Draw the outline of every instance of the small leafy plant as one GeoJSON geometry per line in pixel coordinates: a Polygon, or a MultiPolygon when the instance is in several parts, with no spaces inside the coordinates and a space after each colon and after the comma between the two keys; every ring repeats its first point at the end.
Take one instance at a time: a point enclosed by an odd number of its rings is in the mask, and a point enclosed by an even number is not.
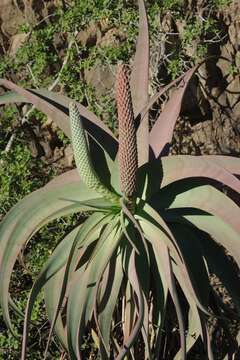
{"type": "Polygon", "coordinates": [[[214,156],[168,156],[174,126],[180,111],[182,99],[187,85],[198,66],[193,68],[149,99],[148,92],[149,43],[147,18],[143,0],[139,0],[139,32],[136,53],[130,78],[127,65],[119,65],[116,83],[116,93],[119,127],[119,139],[115,138],[111,131],[92,113],[81,105],[62,95],[43,90],[25,90],[7,80],[0,80],[0,84],[11,90],[0,98],[2,104],[14,102],[29,102],[53,119],[72,140],[77,169],[66,172],[19,202],[5,217],[0,226],[0,301],[4,319],[10,330],[14,333],[9,307],[20,313],[9,292],[9,284],[14,265],[20,252],[40,228],[54,219],[78,212],[86,212],[87,218],[75,227],[57,246],[43,267],[30,292],[25,312],[22,351],[22,359],[26,359],[27,339],[34,302],[43,288],[46,307],[51,326],[45,357],[52,332],[56,334],[63,348],[71,359],[81,359],[85,336],[91,335],[97,344],[101,359],[157,359],[164,356],[166,313],[171,298],[176,314],[180,343],[179,350],[174,352],[174,359],[186,359],[187,353],[198,340],[202,341],[209,359],[213,359],[207,323],[210,314],[222,319],[240,317],[239,285],[240,242],[240,210],[237,202],[240,190],[240,183],[236,175],[240,175],[240,160],[232,157],[214,156]],[[163,93],[174,84],[178,85],[151,130],[148,125],[148,113],[150,108],[163,93]],[[234,311],[227,308],[219,295],[214,292],[210,283],[210,274],[216,274],[230,295],[234,306],[234,311]],[[235,261],[230,259],[229,252],[235,261]]]}

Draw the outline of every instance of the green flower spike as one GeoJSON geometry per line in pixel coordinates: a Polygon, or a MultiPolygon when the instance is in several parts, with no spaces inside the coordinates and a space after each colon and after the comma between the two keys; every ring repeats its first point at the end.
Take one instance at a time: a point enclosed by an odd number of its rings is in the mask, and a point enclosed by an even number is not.
{"type": "Polygon", "coordinates": [[[106,199],[115,204],[119,204],[120,197],[116,194],[112,192],[104,185],[103,185],[95,171],[92,164],[83,126],[81,116],[78,109],[76,104],[72,101],[69,105],[69,112],[71,129],[72,137],[72,141],[76,165],[82,180],[89,188],[93,189],[100,194],[106,199]]]}

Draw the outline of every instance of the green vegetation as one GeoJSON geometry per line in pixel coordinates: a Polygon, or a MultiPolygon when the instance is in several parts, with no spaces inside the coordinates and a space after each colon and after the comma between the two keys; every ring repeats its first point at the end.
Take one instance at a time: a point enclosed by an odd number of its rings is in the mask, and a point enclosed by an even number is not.
{"type": "MultiPolygon", "coordinates": [[[[116,105],[109,95],[97,95],[95,89],[85,81],[84,72],[99,64],[105,64],[116,65],[119,61],[128,62],[134,51],[137,32],[137,8],[131,3],[127,9],[125,1],[91,1],[77,1],[65,11],[58,8],[48,23],[44,22],[33,28],[27,23],[21,26],[20,31],[29,35],[28,41],[18,50],[14,59],[5,54],[0,63],[0,76],[10,78],[13,73],[17,75],[18,84],[27,87],[49,88],[59,74],[59,80],[57,90],[61,89],[68,96],[85,104],[100,117],[104,115],[105,122],[112,131],[117,132],[116,113],[116,105]],[[92,22],[97,24],[96,32],[101,31],[101,23],[107,23],[107,29],[116,28],[123,37],[120,41],[99,46],[95,42],[83,45],[76,36],[77,32],[87,29],[92,22]],[[64,58],[68,53],[68,59],[65,66],[61,69],[64,58]],[[67,46],[72,39],[73,43],[69,50],[67,46]]],[[[9,105],[1,109],[0,138],[0,157],[1,161],[0,176],[0,201],[1,217],[16,203],[22,198],[43,185],[55,175],[55,168],[44,161],[33,157],[28,145],[28,139],[21,122],[23,113],[21,108],[9,105]],[[12,134],[13,129],[16,134],[9,152],[5,153],[5,149],[12,134]]],[[[26,290],[35,279],[52,250],[59,242],[66,232],[70,231],[79,220],[75,217],[67,217],[43,228],[32,240],[24,255],[24,264],[29,264],[24,268],[20,260],[13,274],[13,285],[21,294],[16,294],[19,306],[23,310],[26,303],[26,290]],[[19,274],[26,279],[26,283],[19,283],[19,274]]],[[[192,18],[187,20],[177,47],[173,47],[171,56],[163,58],[163,63],[171,80],[175,78],[181,73],[207,54],[209,43],[203,41],[221,33],[215,19],[210,16],[202,22],[194,13],[192,18]],[[198,44],[196,53],[191,57],[186,54],[186,49],[194,40],[198,44]]],[[[148,8],[148,14],[150,22],[150,29],[153,39],[158,35],[159,17],[170,9],[173,19],[185,19],[184,2],[180,0],[168,0],[162,5],[157,1],[152,1],[148,8]]],[[[44,331],[45,336],[39,344],[36,339],[39,335],[35,328],[31,328],[29,343],[31,343],[29,359],[42,359],[48,326],[44,325],[46,320],[44,312],[43,297],[42,292],[35,304],[31,320],[37,320],[40,326],[45,326],[44,331]]],[[[1,319],[0,324],[0,359],[19,359],[20,343],[6,329],[1,319]]],[[[51,358],[56,358],[60,355],[59,344],[53,341],[50,350],[51,358]]],[[[229,4],[229,0],[212,0],[209,7],[222,7],[229,4]]],[[[43,124],[47,119],[34,110],[29,120],[34,122],[40,119],[43,124]]],[[[91,335],[87,335],[87,340],[83,346],[85,352],[90,353],[89,345],[93,341],[91,335]]],[[[70,141],[62,131],[58,131],[59,140],[64,145],[70,141]]],[[[23,323],[22,319],[18,319],[14,325],[18,330],[22,330],[23,323]]],[[[231,70],[233,74],[237,71],[233,66],[231,70]]]]}

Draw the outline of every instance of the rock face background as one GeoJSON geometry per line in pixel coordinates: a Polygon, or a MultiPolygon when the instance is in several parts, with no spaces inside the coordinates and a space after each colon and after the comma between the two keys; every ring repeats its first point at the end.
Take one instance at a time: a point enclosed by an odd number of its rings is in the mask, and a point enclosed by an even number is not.
{"type": "MultiPolygon", "coordinates": [[[[174,138],[172,152],[192,153],[196,154],[205,153],[217,153],[239,155],[240,151],[240,78],[239,74],[240,64],[240,6],[239,1],[223,1],[223,6],[217,9],[204,0],[187,0],[185,4],[186,15],[185,19],[179,20],[167,9],[156,15],[156,20],[159,24],[159,34],[152,39],[152,62],[151,73],[153,81],[153,89],[169,80],[167,73],[168,59],[172,60],[170,54],[181,46],[183,47],[179,52],[185,64],[190,64],[200,46],[207,46],[207,61],[199,70],[197,75],[191,82],[184,100],[182,110],[182,115],[177,125],[174,138]],[[206,31],[205,36],[193,37],[186,43],[186,28],[189,24],[189,18],[194,17],[201,23],[213,21],[216,34],[206,31]]],[[[47,1],[24,0],[20,1],[8,0],[1,0],[0,13],[0,54],[7,54],[13,57],[21,45],[28,41],[29,33],[19,33],[20,26],[28,23],[32,28],[42,22],[48,23],[57,8],[66,6],[64,1],[51,0],[47,1]]],[[[108,45],[116,48],[127,36],[116,28],[109,27],[107,21],[90,23],[84,30],[78,32],[77,39],[79,46],[103,46],[108,45]]],[[[110,92],[114,88],[115,68],[107,64],[105,66],[97,65],[85,70],[83,76],[86,83],[95,89],[97,97],[110,92]]],[[[64,46],[58,34],[56,34],[56,46],[60,51],[64,46]]]]}
{"type": "MultiPolygon", "coordinates": [[[[208,21],[209,17],[214,21],[217,35],[207,31],[204,38],[195,38],[187,44],[182,51],[181,55],[186,62],[193,58],[200,46],[207,45],[206,62],[199,69],[197,75],[191,82],[183,102],[182,111],[182,116],[177,126],[172,151],[174,152],[201,154],[219,153],[229,155],[239,155],[240,151],[240,78],[239,74],[240,64],[240,3],[236,1],[231,1],[224,7],[218,10],[206,7],[207,3],[201,0],[195,1],[188,0],[187,4],[186,19],[192,14],[196,14],[201,21],[208,21]]],[[[179,46],[180,41],[184,39],[184,31],[187,25],[185,21],[175,20],[168,11],[160,19],[161,42],[160,57],[160,62],[175,48],[179,46]]]]}

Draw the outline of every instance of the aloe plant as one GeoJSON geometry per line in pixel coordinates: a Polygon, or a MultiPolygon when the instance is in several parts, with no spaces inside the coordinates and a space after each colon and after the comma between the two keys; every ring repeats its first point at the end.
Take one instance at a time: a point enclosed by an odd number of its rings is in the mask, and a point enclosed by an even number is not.
{"type": "Polygon", "coordinates": [[[129,68],[125,65],[119,66],[116,82],[116,96],[119,125],[119,139],[115,137],[111,132],[96,116],[81,105],[64,96],[43,90],[25,90],[6,80],[1,80],[0,84],[11,90],[0,98],[2,104],[20,101],[29,102],[51,117],[72,140],[77,169],[66,172],[19,202],[5,217],[0,226],[0,301],[5,322],[14,334],[9,307],[20,313],[9,292],[10,277],[20,251],[41,227],[58,217],[78,212],[86,212],[88,216],[84,222],[76,226],[57,246],[42,269],[29,294],[25,315],[21,358],[26,359],[28,329],[34,302],[40,291],[44,289],[46,309],[51,325],[49,340],[53,330],[70,359],[82,359],[81,351],[85,333],[97,334],[99,355],[103,359],[153,359],[164,358],[164,343],[170,334],[165,335],[166,315],[170,297],[175,308],[180,346],[175,352],[174,359],[186,359],[187,353],[198,340],[202,341],[209,359],[213,359],[207,323],[209,315],[215,315],[224,322],[229,316],[238,318],[240,313],[239,282],[238,274],[240,262],[240,211],[237,201],[240,190],[240,183],[236,175],[240,175],[240,159],[223,156],[168,156],[168,148],[172,138],[175,123],[179,115],[182,99],[187,85],[197,66],[190,70],[150,99],[148,95],[148,79],[149,47],[147,17],[143,0],[139,0],[139,33],[135,58],[130,79],[129,68]],[[174,84],[178,85],[150,132],[148,125],[148,111],[161,94],[174,84]],[[226,288],[232,299],[234,311],[227,309],[222,300],[213,290],[210,281],[210,274],[215,274],[226,288]],[[229,258],[229,252],[235,261],[229,258]]]}

